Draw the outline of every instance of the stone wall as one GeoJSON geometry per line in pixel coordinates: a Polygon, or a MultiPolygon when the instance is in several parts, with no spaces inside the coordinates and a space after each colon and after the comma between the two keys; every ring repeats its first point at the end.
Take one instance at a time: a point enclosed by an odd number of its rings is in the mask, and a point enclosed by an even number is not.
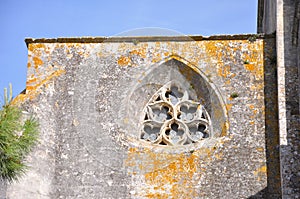
{"type": "Polygon", "coordinates": [[[300,108],[299,104],[300,94],[299,88],[300,82],[299,76],[300,72],[300,31],[300,0],[279,0],[275,1],[269,0],[259,0],[258,28],[258,32],[263,33],[267,33],[271,30],[276,31],[276,44],[278,83],[278,104],[280,145],[281,179],[282,198],[298,198],[300,194],[300,175],[299,171],[300,159],[300,142],[299,138],[300,122],[299,112],[300,108]],[[275,16],[272,18],[268,17],[270,16],[275,16]]]}
{"type": "Polygon", "coordinates": [[[276,18],[276,13],[277,5],[275,1],[273,0],[258,0],[258,7],[257,26],[257,33],[261,33],[270,34],[274,33],[276,30],[277,23],[276,18]]]}
{"type": "MultiPolygon", "coordinates": [[[[279,171],[276,166],[279,160],[274,151],[279,140],[271,133],[278,130],[277,118],[273,111],[276,97],[276,68],[274,64],[274,38],[257,35],[235,35],[237,36],[187,37],[150,37],[43,39],[27,39],[28,51],[28,72],[26,88],[26,94],[19,95],[14,101],[39,119],[41,131],[40,142],[28,159],[31,169],[19,182],[8,186],[6,194],[8,198],[160,198],[260,198],[269,193],[268,187],[274,187],[278,180],[279,171]],[[141,136],[144,128],[146,107],[152,99],[156,99],[160,90],[170,82],[178,82],[179,91],[187,94],[191,104],[199,104],[207,110],[209,125],[208,136],[189,143],[185,142],[181,144],[163,142],[155,144],[141,136]]],[[[175,121],[181,124],[183,119],[173,115],[175,121]]]]}
{"type": "Polygon", "coordinates": [[[281,162],[282,166],[283,198],[300,198],[300,175],[299,171],[300,161],[300,140],[299,136],[300,128],[300,109],[299,104],[300,92],[299,88],[300,84],[299,76],[300,66],[299,58],[300,50],[299,52],[300,44],[300,34],[299,30],[300,26],[300,1],[285,0],[283,3],[283,28],[284,48],[280,49],[284,57],[285,79],[285,86],[286,124],[286,141],[285,145],[282,145],[281,155],[282,159],[281,162]]]}

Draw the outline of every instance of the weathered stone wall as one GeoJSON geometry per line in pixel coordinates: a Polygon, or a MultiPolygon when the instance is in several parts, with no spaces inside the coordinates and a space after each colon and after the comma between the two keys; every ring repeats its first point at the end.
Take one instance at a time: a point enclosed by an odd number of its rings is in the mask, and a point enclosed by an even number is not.
{"type": "Polygon", "coordinates": [[[6,191],[7,187],[6,183],[2,180],[0,182],[0,197],[1,199],[5,199],[6,197],[6,191]]]}
{"type": "Polygon", "coordinates": [[[28,48],[28,73],[25,95],[20,95],[14,100],[39,119],[41,131],[40,143],[28,159],[31,169],[21,181],[8,186],[7,198],[169,198],[262,198],[267,192],[265,188],[276,181],[277,171],[269,170],[273,166],[267,163],[267,158],[276,163],[276,158],[269,153],[277,146],[271,132],[279,128],[271,110],[274,103],[272,96],[276,90],[276,71],[273,59],[274,39],[255,35],[204,37],[165,37],[125,38],[53,39],[27,40],[28,48]],[[182,83],[182,87],[204,105],[211,117],[213,129],[213,136],[196,144],[181,146],[167,146],[150,144],[140,139],[140,130],[145,106],[150,99],[164,84],[175,79],[182,83]]]}
{"type": "Polygon", "coordinates": [[[300,38],[300,0],[279,0],[275,1],[269,0],[259,0],[258,23],[258,32],[263,33],[267,33],[271,30],[276,31],[276,44],[278,83],[278,103],[279,123],[280,149],[281,177],[281,182],[282,198],[299,198],[300,194],[300,175],[299,171],[300,163],[300,142],[299,138],[300,122],[299,114],[300,110],[299,102],[300,98],[300,92],[299,88],[300,82],[300,38]],[[268,17],[270,16],[275,16],[272,18],[268,17]]]}
{"type": "Polygon", "coordinates": [[[285,77],[285,86],[286,124],[286,141],[285,145],[281,146],[282,168],[283,196],[285,198],[300,198],[300,175],[299,171],[300,163],[300,125],[300,109],[299,105],[300,91],[300,82],[299,78],[300,64],[299,60],[300,46],[300,1],[285,0],[283,3],[283,30],[284,48],[280,49],[284,57],[285,77]]]}
{"type": "Polygon", "coordinates": [[[257,26],[257,32],[260,33],[271,34],[275,32],[276,30],[277,23],[276,19],[276,10],[277,6],[276,1],[272,0],[258,0],[258,7],[257,26]]]}

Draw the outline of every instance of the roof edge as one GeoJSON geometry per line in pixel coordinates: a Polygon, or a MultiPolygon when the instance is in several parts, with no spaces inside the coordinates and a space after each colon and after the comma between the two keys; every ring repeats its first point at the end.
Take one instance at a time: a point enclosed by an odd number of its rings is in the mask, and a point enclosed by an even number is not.
{"type": "Polygon", "coordinates": [[[25,41],[26,45],[33,43],[103,43],[104,41],[109,42],[135,42],[158,41],[194,41],[217,40],[249,40],[250,38],[255,39],[273,38],[276,35],[272,34],[240,34],[238,35],[222,35],[204,36],[198,35],[176,36],[133,36],[111,37],[82,37],[50,38],[36,38],[38,39],[30,38],[26,38],[25,41]]]}

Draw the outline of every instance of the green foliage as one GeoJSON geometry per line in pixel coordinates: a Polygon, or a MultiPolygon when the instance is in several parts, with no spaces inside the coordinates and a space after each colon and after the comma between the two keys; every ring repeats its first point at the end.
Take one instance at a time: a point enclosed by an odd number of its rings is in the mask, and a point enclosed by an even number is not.
{"type": "Polygon", "coordinates": [[[255,42],[258,37],[258,35],[253,35],[249,37],[248,40],[248,41],[252,43],[253,42],[255,42]]]}
{"type": "Polygon", "coordinates": [[[132,41],[134,45],[138,45],[139,43],[140,42],[136,39],[133,39],[132,41]]]}
{"type": "Polygon", "coordinates": [[[245,59],[244,64],[250,64],[250,63],[247,59],[246,61],[245,59]]]}
{"type": "Polygon", "coordinates": [[[8,98],[7,94],[7,90],[5,88],[4,97],[5,104],[0,111],[0,177],[4,180],[11,181],[16,180],[25,172],[27,167],[23,162],[25,157],[31,150],[34,145],[37,141],[39,132],[38,131],[38,122],[33,118],[25,119],[27,120],[22,119],[22,111],[17,107],[10,104],[12,98],[11,85],[10,88],[10,94],[8,98]]]}
{"type": "Polygon", "coordinates": [[[238,97],[239,96],[238,93],[235,92],[231,94],[230,97],[233,98],[233,99],[238,97]]]}

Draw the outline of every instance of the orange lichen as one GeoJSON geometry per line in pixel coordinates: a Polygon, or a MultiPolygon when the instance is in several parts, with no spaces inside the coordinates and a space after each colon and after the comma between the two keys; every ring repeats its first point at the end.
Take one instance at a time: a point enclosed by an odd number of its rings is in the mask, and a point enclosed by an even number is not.
{"type": "Polygon", "coordinates": [[[231,74],[230,70],[230,66],[228,65],[224,65],[226,66],[220,66],[222,67],[218,68],[218,75],[225,78],[229,76],[231,74]]]}
{"type": "Polygon", "coordinates": [[[228,111],[232,108],[232,104],[228,104],[227,103],[226,108],[228,111]]]}
{"type": "Polygon", "coordinates": [[[36,69],[43,64],[43,62],[40,58],[36,57],[33,57],[34,66],[36,69]]]}
{"type": "Polygon", "coordinates": [[[263,152],[264,150],[264,148],[262,147],[257,147],[256,150],[260,152],[263,152]]]}
{"type": "Polygon", "coordinates": [[[252,104],[249,105],[250,111],[251,109],[254,115],[250,117],[254,118],[255,117],[254,114],[255,116],[258,112],[258,110],[259,109],[255,108],[256,107],[252,104]]]}
{"type": "Polygon", "coordinates": [[[16,96],[11,102],[12,105],[19,105],[26,100],[28,96],[25,94],[20,94],[16,96]]]}
{"type": "Polygon", "coordinates": [[[33,99],[40,94],[41,91],[37,89],[44,85],[48,86],[47,85],[48,82],[55,77],[57,77],[65,73],[65,70],[57,70],[48,76],[44,79],[40,80],[39,78],[32,77],[32,78],[27,80],[26,87],[26,94],[21,94],[16,97],[12,102],[12,104],[18,105],[29,99],[31,100],[33,99]]]}
{"type": "Polygon", "coordinates": [[[222,125],[222,130],[221,135],[222,137],[227,135],[227,132],[229,128],[229,124],[230,123],[226,122],[222,125]]]}
{"type": "Polygon", "coordinates": [[[229,79],[225,81],[226,86],[227,85],[230,85],[231,84],[231,80],[229,79]]]}
{"type": "Polygon", "coordinates": [[[30,51],[34,51],[36,49],[41,48],[45,48],[45,44],[39,43],[33,43],[28,45],[28,50],[30,51]]]}
{"type": "Polygon", "coordinates": [[[147,193],[145,196],[148,198],[162,199],[166,199],[170,198],[169,194],[157,193],[147,193]]]}
{"type": "Polygon", "coordinates": [[[177,198],[194,198],[196,194],[193,183],[193,176],[197,173],[198,159],[196,155],[192,154],[188,155],[184,154],[162,154],[156,153],[146,150],[142,152],[139,152],[135,149],[129,149],[130,155],[126,165],[131,167],[136,166],[141,171],[145,172],[144,176],[147,184],[149,188],[146,192],[144,196],[150,198],[170,198],[168,197],[177,198]],[[137,163],[142,160],[147,162],[148,164],[137,163]]]}
{"type": "Polygon", "coordinates": [[[262,180],[262,179],[265,175],[266,177],[267,169],[266,165],[264,165],[262,166],[255,171],[253,172],[256,177],[257,175],[258,180],[262,180]]]}
{"type": "Polygon", "coordinates": [[[60,75],[65,73],[65,70],[58,70],[54,72],[45,78],[46,79],[39,80],[39,82],[38,82],[34,85],[26,85],[26,91],[31,92],[29,91],[34,90],[36,89],[42,85],[43,85],[47,82],[54,77],[60,76],[60,75]]]}
{"type": "Polygon", "coordinates": [[[263,75],[264,71],[263,66],[263,55],[259,52],[263,52],[263,42],[261,41],[257,41],[259,42],[248,44],[248,51],[245,51],[242,56],[242,58],[248,62],[250,62],[245,64],[244,65],[245,69],[249,71],[253,74],[255,75],[256,79],[263,79],[263,75]]]}
{"type": "Polygon", "coordinates": [[[26,85],[29,85],[34,83],[38,81],[38,79],[34,77],[30,78],[27,78],[26,85]]]}
{"type": "Polygon", "coordinates": [[[221,153],[215,154],[215,156],[214,157],[219,160],[223,158],[223,153],[219,152],[221,153]]]}
{"type": "Polygon", "coordinates": [[[252,71],[256,70],[256,66],[255,68],[254,64],[245,64],[245,68],[250,71],[252,71]]]}
{"type": "Polygon", "coordinates": [[[254,109],[254,105],[250,104],[252,105],[249,105],[250,110],[251,109],[254,109]]]}
{"type": "Polygon", "coordinates": [[[205,49],[207,54],[218,59],[219,58],[221,58],[221,52],[220,52],[218,47],[215,45],[218,44],[214,41],[210,41],[212,42],[205,42],[206,46],[205,44],[205,49]]]}
{"type": "Polygon", "coordinates": [[[137,50],[133,50],[129,53],[132,55],[137,55],[143,58],[146,58],[146,49],[144,48],[137,50]]]}
{"type": "Polygon", "coordinates": [[[161,53],[155,53],[153,57],[152,62],[154,63],[158,62],[162,60],[162,56],[161,53]]]}
{"type": "Polygon", "coordinates": [[[164,52],[164,55],[165,57],[170,56],[170,52],[164,52]]]}
{"type": "Polygon", "coordinates": [[[196,187],[202,175],[201,174],[206,170],[201,166],[201,162],[205,159],[206,164],[207,163],[213,160],[218,160],[223,157],[223,153],[214,153],[216,147],[211,148],[201,148],[189,153],[170,154],[162,152],[156,153],[148,149],[144,149],[130,148],[128,152],[128,157],[125,163],[132,175],[138,175],[145,180],[145,186],[136,188],[139,190],[135,192],[135,196],[139,197],[154,198],[196,198],[198,195],[196,187]]]}
{"type": "Polygon", "coordinates": [[[250,90],[253,91],[262,90],[264,88],[264,84],[262,83],[260,84],[251,85],[250,90]]]}
{"type": "Polygon", "coordinates": [[[125,56],[121,56],[118,60],[118,62],[117,60],[118,65],[122,66],[126,66],[131,65],[131,59],[130,58],[125,56]]]}

